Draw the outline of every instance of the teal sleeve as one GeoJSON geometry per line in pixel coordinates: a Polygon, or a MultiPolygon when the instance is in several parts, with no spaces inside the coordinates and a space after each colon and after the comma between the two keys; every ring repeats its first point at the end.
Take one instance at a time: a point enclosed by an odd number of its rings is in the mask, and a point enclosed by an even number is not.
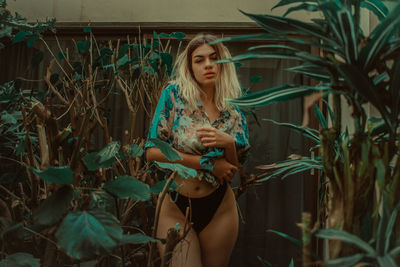
{"type": "Polygon", "coordinates": [[[247,160],[250,148],[249,135],[249,131],[247,123],[246,118],[241,110],[236,106],[236,108],[239,114],[239,116],[236,120],[234,129],[233,136],[236,142],[237,153],[238,157],[239,164],[242,166],[245,162],[247,160]]]}
{"type": "MultiPolygon", "coordinates": [[[[173,111],[174,105],[171,96],[171,86],[166,87],[162,92],[155,111],[148,133],[147,140],[151,138],[156,138],[166,142],[171,142],[170,138],[171,138],[172,125],[173,121],[173,111]]],[[[151,142],[147,141],[145,145],[145,149],[151,147],[155,147],[151,142]]]]}

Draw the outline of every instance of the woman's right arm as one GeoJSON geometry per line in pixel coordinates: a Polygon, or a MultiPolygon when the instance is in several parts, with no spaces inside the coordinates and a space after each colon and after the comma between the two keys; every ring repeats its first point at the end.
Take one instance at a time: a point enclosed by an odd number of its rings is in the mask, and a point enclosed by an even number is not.
{"type": "MultiPolygon", "coordinates": [[[[151,147],[146,149],[146,160],[152,162],[150,161],[155,161],[171,163],[178,163],[190,168],[199,170],[204,168],[200,165],[200,161],[201,155],[195,155],[181,152],[176,150],[176,151],[183,159],[173,162],[169,161],[159,149],[155,147],[151,147]]],[[[237,170],[237,167],[228,162],[225,158],[220,158],[215,161],[214,166],[212,173],[219,179],[220,183],[222,183],[224,179],[227,180],[231,180],[234,174],[237,170]]]]}

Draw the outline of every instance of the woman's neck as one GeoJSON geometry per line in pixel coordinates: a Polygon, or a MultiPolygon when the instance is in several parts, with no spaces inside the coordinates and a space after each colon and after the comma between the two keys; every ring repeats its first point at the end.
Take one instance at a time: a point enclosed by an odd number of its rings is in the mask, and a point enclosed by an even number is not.
{"type": "Polygon", "coordinates": [[[215,88],[214,86],[212,87],[201,87],[201,90],[205,93],[200,95],[202,103],[207,103],[214,102],[214,98],[215,88]]]}

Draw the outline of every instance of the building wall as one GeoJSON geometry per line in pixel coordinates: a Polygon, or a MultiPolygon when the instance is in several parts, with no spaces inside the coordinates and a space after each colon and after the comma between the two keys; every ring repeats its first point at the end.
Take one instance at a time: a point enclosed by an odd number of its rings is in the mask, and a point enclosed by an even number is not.
{"type": "MultiPolygon", "coordinates": [[[[240,9],[247,12],[254,13],[267,14],[265,13],[280,15],[284,12],[285,8],[278,8],[271,11],[271,8],[279,2],[278,0],[201,0],[203,1],[192,0],[84,0],[7,0],[8,9],[19,12],[30,21],[34,21],[48,17],[54,17],[60,22],[85,22],[89,21],[96,22],[248,22],[252,21],[238,11],[240,9]]],[[[307,12],[295,14],[293,17],[300,18],[309,18],[316,13],[307,12]]]]}

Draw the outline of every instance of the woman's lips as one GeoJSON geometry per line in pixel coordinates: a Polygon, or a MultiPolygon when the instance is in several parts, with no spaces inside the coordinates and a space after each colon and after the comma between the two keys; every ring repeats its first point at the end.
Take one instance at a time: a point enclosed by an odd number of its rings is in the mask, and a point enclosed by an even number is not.
{"type": "Polygon", "coordinates": [[[205,77],[210,78],[214,77],[215,75],[215,73],[207,73],[206,72],[205,77]]]}

